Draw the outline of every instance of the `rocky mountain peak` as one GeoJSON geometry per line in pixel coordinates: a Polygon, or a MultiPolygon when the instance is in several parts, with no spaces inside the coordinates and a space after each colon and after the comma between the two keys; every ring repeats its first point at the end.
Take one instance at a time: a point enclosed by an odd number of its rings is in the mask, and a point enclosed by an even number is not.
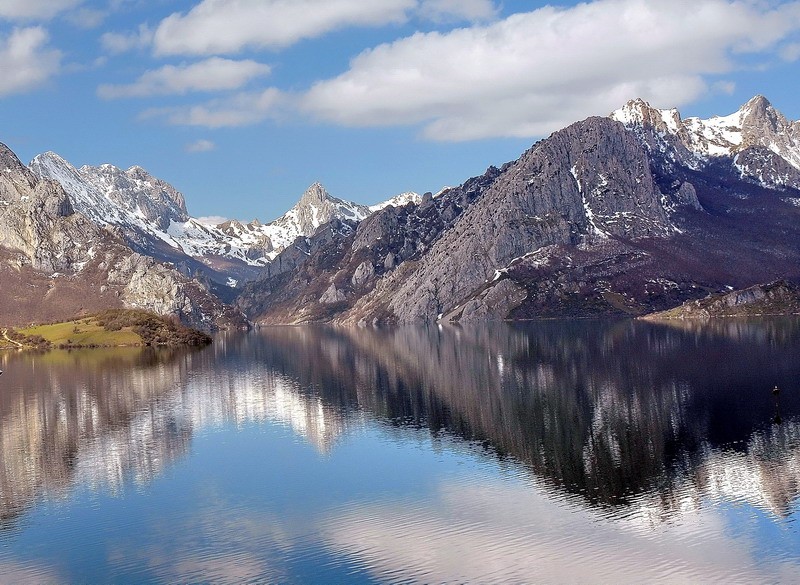
{"type": "Polygon", "coordinates": [[[667,130],[674,133],[681,127],[682,122],[680,114],[677,109],[673,109],[663,110],[652,107],[649,103],[641,98],[636,98],[628,102],[621,108],[611,113],[610,117],[615,120],[621,122],[627,127],[636,126],[651,126],[658,129],[667,130]]]}
{"type": "Polygon", "coordinates": [[[39,177],[57,181],[71,194],[77,210],[99,224],[137,224],[143,220],[162,231],[166,231],[172,222],[183,222],[189,219],[183,195],[168,183],[154,177],[139,166],[134,166],[125,171],[111,164],[96,166],[85,165],[77,169],[56,153],[47,152],[34,158],[30,165],[31,170],[39,177]]]}
{"type": "Polygon", "coordinates": [[[14,153],[4,144],[0,142],[0,173],[7,179],[12,181],[17,184],[21,184],[31,188],[35,185],[36,179],[14,153]]]}
{"type": "Polygon", "coordinates": [[[767,145],[774,142],[774,138],[782,139],[775,134],[791,133],[790,123],[783,114],[775,109],[765,97],[758,95],[746,103],[740,110],[743,141],[745,145],[756,144],[767,145]]]}
{"type": "Polygon", "coordinates": [[[318,182],[314,182],[302,195],[299,202],[301,204],[308,204],[321,203],[331,198],[330,194],[327,191],[322,184],[318,182]]]}
{"type": "Polygon", "coordinates": [[[335,218],[359,221],[371,213],[367,206],[357,204],[331,196],[320,182],[315,182],[304,193],[296,205],[283,216],[271,224],[284,227],[291,233],[308,235],[313,233],[317,228],[335,218]]]}
{"type": "Polygon", "coordinates": [[[774,109],[772,105],[765,96],[758,94],[746,102],[739,111],[746,112],[766,112],[767,110],[774,109]]]}

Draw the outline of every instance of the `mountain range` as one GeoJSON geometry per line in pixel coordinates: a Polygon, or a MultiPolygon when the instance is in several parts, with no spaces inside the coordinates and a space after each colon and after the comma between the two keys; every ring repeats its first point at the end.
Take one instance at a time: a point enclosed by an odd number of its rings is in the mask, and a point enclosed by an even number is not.
{"type": "Polygon", "coordinates": [[[800,122],[789,121],[760,95],[729,116],[683,119],[677,110],[660,110],[637,98],[609,115],[582,120],[538,142],[516,160],[433,195],[406,193],[370,208],[330,196],[320,184],[312,185],[289,212],[271,223],[229,221],[210,226],[189,215],[182,193],[138,167],[123,170],[111,165],[75,167],[53,152],[38,155],[27,168],[5,147],[0,154],[0,273],[13,273],[18,296],[4,292],[0,314],[5,323],[16,310],[23,322],[47,305],[51,314],[87,309],[78,302],[86,287],[99,291],[104,303],[144,306],[208,328],[236,326],[246,321],[263,324],[320,321],[361,324],[518,319],[564,316],[642,315],[706,297],[782,279],[800,281],[800,122]],[[131,264],[142,274],[159,274],[166,282],[145,292],[117,267],[131,264]],[[185,289],[194,291],[191,304],[178,302],[185,289]],[[167,303],[155,289],[174,291],[167,303]]]}

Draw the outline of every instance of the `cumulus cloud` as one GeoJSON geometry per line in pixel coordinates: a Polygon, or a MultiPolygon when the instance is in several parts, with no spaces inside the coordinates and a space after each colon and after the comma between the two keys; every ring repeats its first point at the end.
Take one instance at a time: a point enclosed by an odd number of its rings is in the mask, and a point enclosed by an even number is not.
{"type": "Polygon", "coordinates": [[[79,28],[86,29],[91,29],[99,27],[109,14],[105,11],[85,8],[81,8],[66,15],[66,18],[70,23],[79,28]]]}
{"type": "Polygon", "coordinates": [[[782,59],[788,62],[794,62],[800,59],[800,43],[790,43],[790,44],[782,48],[780,52],[782,59]]]}
{"type": "Polygon", "coordinates": [[[0,37],[0,60],[3,64],[3,73],[0,77],[0,96],[26,91],[40,85],[59,71],[61,60],[61,53],[47,46],[48,40],[48,33],[42,27],[31,27],[27,28],[14,29],[8,37],[0,37]]]}
{"type": "MultiPolygon", "coordinates": [[[[352,61],[349,70],[338,77],[316,83],[301,100],[301,109],[325,121],[348,126],[374,126],[423,124],[425,137],[440,140],[464,140],[503,136],[528,137],[542,135],[589,114],[606,114],[632,97],[641,96],[663,106],[682,106],[710,90],[709,77],[736,70],[736,58],[745,53],[771,56],[800,30],[800,2],[773,3],[726,0],[675,0],[671,2],[651,2],[644,0],[598,0],[568,8],[546,7],[489,24],[442,32],[421,33],[363,52],[352,61]]],[[[783,58],[795,56],[790,49],[783,58]]]]}
{"type": "Polygon", "coordinates": [[[60,13],[73,8],[81,4],[83,0],[2,0],[0,3],[0,18],[10,20],[45,20],[53,17],[60,13]]]}
{"type": "Polygon", "coordinates": [[[424,0],[419,4],[418,15],[422,18],[437,22],[442,22],[462,20],[478,22],[493,19],[497,14],[497,8],[490,0],[424,0]]]}
{"type": "Polygon", "coordinates": [[[226,222],[230,220],[226,217],[220,216],[205,216],[201,217],[195,218],[196,221],[201,224],[213,227],[226,222]]]}
{"type": "Polygon", "coordinates": [[[209,140],[201,139],[194,142],[187,144],[185,148],[186,152],[193,153],[197,153],[213,151],[216,147],[215,143],[209,140]]]}
{"type": "Polygon", "coordinates": [[[160,55],[203,55],[236,53],[245,49],[264,48],[276,49],[289,46],[301,40],[320,36],[331,31],[353,26],[379,26],[405,22],[412,16],[439,22],[457,20],[480,21],[494,17],[497,11],[492,0],[371,0],[367,2],[360,0],[204,0],[187,13],[174,13],[159,24],[154,37],[154,51],[160,55]]]}
{"type": "Polygon", "coordinates": [[[142,49],[150,46],[152,42],[154,32],[147,24],[142,24],[135,32],[129,33],[122,33],[108,32],[103,34],[100,39],[101,45],[105,51],[114,54],[118,54],[137,49],[142,49]]]}
{"type": "Polygon", "coordinates": [[[184,107],[152,108],[142,113],[141,119],[161,119],[172,125],[178,125],[197,126],[209,128],[238,127],[250,125],[261,122],[271,117],[278,117],[286,101],[286,95],[274,88],[269,88],[263,91],[253,92],[242,92],[228,98],[212,100],[204,104],[194,105],[184,107]]]}
{"type": "Polygon", "coordinates": [[[301,39],[316,37],[326,32],[347,26],[374,26],[404,21],[407,11],[415,5],[415,0],[372,0],[368,3],[361,0],[204,0],[186,14],[176,13],[162,21],[156,31],[154,41],[156,53],[161,55],[182,54],[195,54],[202,55],[234,53],[246,48],[279,48],[288,46],[301,39]]]}
{"type": "Polygon", "coordinates": [[[167,65],[155,70],[148,71],[139,77],[134,83],[125,85],[101,85],[98,89],[98,96],[108,99],[132,97],[143,97],[155,95],[182,95],[190,92],[232,90],[238,89],[253,79],[270,74],[270,66],[250,60],[237,61],[215,57],[200,62],[176,66],[167,65]]]}

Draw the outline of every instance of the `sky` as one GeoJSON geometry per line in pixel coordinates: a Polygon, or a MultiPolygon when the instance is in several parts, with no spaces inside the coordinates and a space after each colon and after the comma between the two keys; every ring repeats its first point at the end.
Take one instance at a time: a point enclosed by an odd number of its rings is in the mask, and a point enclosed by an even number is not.
{"type": "Polygon", "coordinates": [[[183,192],[191,215],[270,221],[289,209],[309,185],[319,180],[333,196],[371,205],[405,191],[434,192],[517,158],[538,139],[590,115],[605,115],[637,96],[660,108],[678,107],[684,116],[729,115],[756,94],[764,95],[790,119],[800,119],[800,1],[752,0],[593,0],[581,3],[493,0],[0,0],[0,137],[25,163],[44,151],[55,151],[76,166],[110,163],[123,168],[139,165],[183,192]]]}

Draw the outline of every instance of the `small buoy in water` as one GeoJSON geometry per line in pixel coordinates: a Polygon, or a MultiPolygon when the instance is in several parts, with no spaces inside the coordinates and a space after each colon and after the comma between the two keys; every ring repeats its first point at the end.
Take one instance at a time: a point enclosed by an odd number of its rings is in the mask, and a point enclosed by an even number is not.
{"type": "Polygon", "coordinates": [[[774,396],[778,396],[780,393],[780,389],[776,386],[775,386],[772,391],[772,393],[774,396]]]}

